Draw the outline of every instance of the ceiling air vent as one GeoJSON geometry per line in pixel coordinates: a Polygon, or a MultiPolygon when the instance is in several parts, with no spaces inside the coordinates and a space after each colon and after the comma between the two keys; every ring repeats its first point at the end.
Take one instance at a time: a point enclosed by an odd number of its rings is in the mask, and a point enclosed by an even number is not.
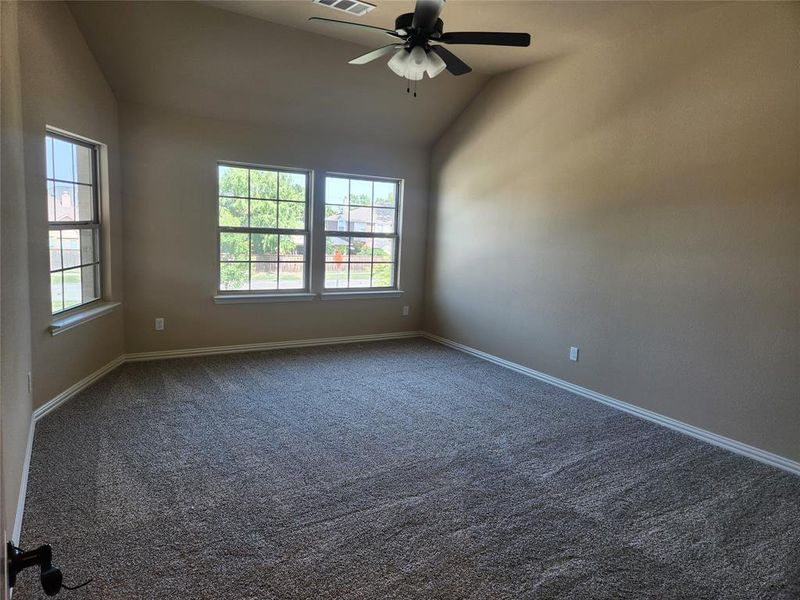
{"type": "Polygon", "coordinates": [[[313,2],[319,4],[351,14],[351,15],[362,16],[375,8],[375,5],[359,0],[313,0],[313,2]]]}

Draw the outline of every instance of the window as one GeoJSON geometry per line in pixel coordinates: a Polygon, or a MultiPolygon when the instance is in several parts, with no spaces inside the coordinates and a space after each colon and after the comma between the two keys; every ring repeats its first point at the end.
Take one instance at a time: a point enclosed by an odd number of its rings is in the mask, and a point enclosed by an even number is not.
{"type": "Polygon", "coordinates": [[[307,290],[309,234],[308,222],[309,172],[305,171],[227,164],[218,164],[219,290],[223,292],[307,290]]]}
{"type": "Polygon", "coordinates": [[[47,133],[46,139],[47,190],[51,296],[51,311],[55,314],[98,300],[101,296],[100,265],[100,221],[98,197],[98,186],[97,149],[94,145],[55,133],[47,133]]]}
{"type": "Polygon", "coordinates": [[[325,289],[348,289],[359,288],[376,289],[397,288],[399,182],[395,180],[377,179],[331,175],[326,177],[325,196],[325,289]]]}

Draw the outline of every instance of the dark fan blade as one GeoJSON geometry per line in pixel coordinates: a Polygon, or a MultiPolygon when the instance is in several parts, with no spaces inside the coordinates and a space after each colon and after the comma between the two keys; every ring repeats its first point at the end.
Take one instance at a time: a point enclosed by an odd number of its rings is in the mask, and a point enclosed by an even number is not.
{"type": "Polygon", "coordinates": [[[531,37],[528,33],[481,32],[450,32],[444,34],[436,41],[449,44],[465,44],[488,45],[509,46],[526,47],[530,45],[531,37]]]}
{"type": "Polygon", "coordinates": [[[444,0],[417,0],[414,15],[412,21],[412,27],[424,33],[429,33],[433,31],[437,20],[442,10],[444,4],[444,0]]]}
{"type": "Polygon", "coordinates": [[[375,30],[392,36],[398,38],[400,37],[395,31],[363,24],[318,17],[310,17],[308,21],[320,21],[330,23],[345,25],[358,28],[375,30]]]}
{"type": "Polygon", "coordinates": [[[353,64],[357,65],[366,64],[374,60],[403,47],[402,44],[391,44],[377,49],[355,58],[349,61],[349,64],[353,64]]]}
{"type": "Polygon", "coordinates": [[[441,46],[433,45],[435,46],[431,46],[431,50],[437,53],[440,57],[445,62],[447,70],[454,75],[461,75],[466,74],[472,71],[471,67],[470,67],[447,49],[441,46]]]}

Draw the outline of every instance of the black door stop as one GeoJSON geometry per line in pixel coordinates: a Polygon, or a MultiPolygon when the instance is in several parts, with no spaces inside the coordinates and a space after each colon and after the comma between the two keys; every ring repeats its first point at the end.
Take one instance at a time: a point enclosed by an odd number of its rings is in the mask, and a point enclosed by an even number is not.
{"type": "Polygon", "coordinates": [[[63,577],[60,569],[52,564],[52,547],[46,544],[27,552],[8,541],[7,548],[7,566],[9,587],[13,588],[16,582],[16,575],[24,569],[38,565],[41,569],[40,578],[43,590],[49,596],[57,595],[61,589],[74,590],[84,586],[93,581],[91,579],[77,586],[67,586],[62,583],[63,577]]]}

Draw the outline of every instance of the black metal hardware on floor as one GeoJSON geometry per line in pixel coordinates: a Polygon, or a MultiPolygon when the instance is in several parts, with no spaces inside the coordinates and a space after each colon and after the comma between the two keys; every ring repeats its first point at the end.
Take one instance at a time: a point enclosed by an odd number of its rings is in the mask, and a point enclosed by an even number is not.
{"type": "Polygon", "coordinates": [[[25,551],[8,541],[7,548],[7,567],[9,588],[13,588],[16,583],[16,577],[18,573],[30,567],[39,566],[41,570],[40,579],[43,591],[49,596],[57,595],[61,589],[72,590],[78,589],[90,583],[92,579],[76,586],[68,586],[63,584],[63,577],[60,569],[52,564],[52,549],[50,545],[43,545],[31,551],[25,551]]]}

